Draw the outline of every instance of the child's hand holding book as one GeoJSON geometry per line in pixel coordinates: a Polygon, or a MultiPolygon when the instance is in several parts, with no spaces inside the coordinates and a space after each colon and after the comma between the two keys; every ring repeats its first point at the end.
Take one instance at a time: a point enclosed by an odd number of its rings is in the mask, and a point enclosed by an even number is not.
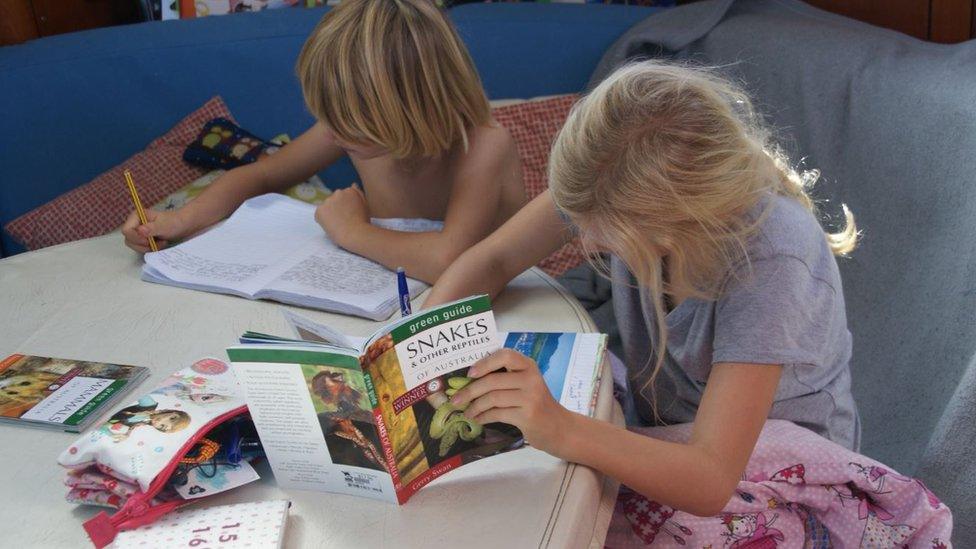
{"type": "Polygon", "coordinates": [[[476,380],[456,392],[450,399],[451,404],[464,410],[464,415],[482,425],[499,422],[513,425],[521,431],[527,443],[538,449],[559,456],[559,442],[571,427],[575,414],[558,403],[553,397],[535,361],[516,350],[506,348],[497,351],[474,364],[467,372],[467,376],[476,380]]]}

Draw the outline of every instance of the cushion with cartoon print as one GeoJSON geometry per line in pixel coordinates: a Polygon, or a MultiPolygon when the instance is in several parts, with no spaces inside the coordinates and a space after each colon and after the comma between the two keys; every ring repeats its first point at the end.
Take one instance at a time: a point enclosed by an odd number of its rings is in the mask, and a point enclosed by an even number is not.
{"type": "MultiPolygon", "coordinates": [[[[171,193],[151,207],[157,211],[171,211],[181,208],[194,199],[226,170],[217,169],[207,173],[176,191],[171,193]]],[[[287,196],[315,205],[321,204],[332,192],[325,184],[319,176],[313,175],[306,180],[296,184],[283,192],[287,196]]],[[[290,137],[286,134],[280,134],[270,141],[275,147],[279,147],[290,142],[290,137]]],[[[275,152],[275,148],[269,148],[265,152],[270,155],[275,152]]]]}
{"type": "Polygon", "coordinates": [[[245,130],[230,120],[218,116],[206,123],[195,140],[188,145],[182,157],[187,163],[208,168],[225,170],[255,162],[260,156],[278,148],[275,144],[264,140],[245,130]]]}
{"type": "Polygon", "coordinates": [[[186,443],[212,429],[217,423],[215,419],[245,406],[242,392],[233,373],[223,360],[206,358],[172,374],[156,389],[117,411],[102,425],[81,436],[58,457],[59,464],[69,469],[69,486],[75,489],[81,471],[98,471],[121,481],[138,486],[142,491],[146,491],[153,480],[176,456],[186,443]]]}

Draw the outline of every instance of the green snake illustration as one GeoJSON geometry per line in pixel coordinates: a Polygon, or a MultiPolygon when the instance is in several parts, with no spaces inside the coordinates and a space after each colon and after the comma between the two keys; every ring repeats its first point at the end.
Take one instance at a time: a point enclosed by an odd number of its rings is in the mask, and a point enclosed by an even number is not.
{"type": "MultiPolygon", "coordinates": [[[[437,408],[430,425],[429,434],[431,438],[440,440],[439,453],[441,457],[446,455],[459,438],[465,441],[472,441],[483,433],[482,425],[462,413],[468,406],[458,407],[447,401],[437,408]]],[[[448,396],[452,396],[474,380],[468,377],[451,377],[447,381],[449,387],[445,392],[448,396]]]]}

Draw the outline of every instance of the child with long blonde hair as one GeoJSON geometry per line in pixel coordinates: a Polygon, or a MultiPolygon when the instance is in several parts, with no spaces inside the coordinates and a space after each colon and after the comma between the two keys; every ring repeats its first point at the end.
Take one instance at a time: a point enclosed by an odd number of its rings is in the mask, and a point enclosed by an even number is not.
{"type": "MultiPolygon", "coordinates": [[[[615,315],[622,337],[633,398],[644,424],[685,424],[676,436],[668,427],[652,437],[569,412],[553,400],[532,360],[514,351],[502,350],[472,366],[468,375],[477,379],[451,399],[481,423],[502,422],[520,427],[528,443],[564,459],[592,467],[628,485],[617,509],[639,536],[666,531],[688,543],[732,543],[736,547],[762,539],[773,547],[800,522],[759,514],[782,503],[781,516],[795,507],[782,492],[745,490],[738,486],[762,433],[792,433],[786,438],[822,440],[843,472],[859,444],[859,419],[850,388],[851,341],[836,256],[853,251],[858,236],[853,217],[845,207],[846,225],[837,233],[824,233],[806,190],[817,176],[796,172],[764,131],[746,93],[708,70],[644,61],[618,69],[574,107],[555,142],[550,160],[549,188],[484,241],[461,256],[435,284],[428,306],[480,291],[496,295],[508,281],[577,234],[590,254],[611,254],[610,265],[598,265],[612,278],[615,315]],[[735,511],[740,503],[753,511],[707,523],[666,523],[678,510],[700,518],[735,511]]],[[[752,468],[765,481],[802,479],[804,467],[788,461],[783,471],[752,468]]],[[[832,492],[819,488],[809,497],[828,498],[832,492]]],[[[764,452],[762,456],[790,460],[786,453],[764,452]]]]}
{"type": "Polygon", "coordinates": [[[410,276],[432,283],[460,253],[483,238],[521,207],[525,200],[517,152],[511,136],[491,119],[488,102],[469,54],[445,15],[429,0],[345,0],[325,15],[305,44],[296,65],[306,104],[316,119],[315,125],[281,150],[257,162],[228,171],[182,209],[171,212],[147,212],[150,221],[142,226],[134,212],[122,227],[126,245],[138,251],[148,252],[148,236],[154,236],[161,245],[193,234],[231,214],[245,199],[268,192],[279,192],[325,168],[343,156],[349,156],[361,179],[363,189],[352,187],[334,192],[317,210],[314,217],[336,244],[392,268],[403,266],[410,276]],[[443,230],[413,233],[389,230],[370,224],[370,218],[424,218],[443,221],[443,230]]]}

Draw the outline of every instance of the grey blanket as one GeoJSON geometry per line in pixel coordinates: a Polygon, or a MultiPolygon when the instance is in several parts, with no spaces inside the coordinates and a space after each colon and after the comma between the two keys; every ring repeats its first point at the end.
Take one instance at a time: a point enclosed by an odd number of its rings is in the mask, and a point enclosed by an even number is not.
{"type": "MultiPolygon", "coordinates": [[[[827,13],[794,0],[710,0],[669,10],[639,23],[609,49],[593,76],[592,86],[625,60],[636,57],[662,56],[714,65],[745,84],[789,151],[808,168],[819,168],[823,175],[814,193],[825,216],[837,219],[841,202],[849,204],[863,233],[863,241],[851,258],[840,261],[854,346],[852,365],[854,391],[863,419],[862,452],[908,474],[918,475],[949,503],[957,518],[956,545],[976,548],[976,464],[976,267],[976,41],[955,45],[932,44],[827,13]]],[[[574,287],[599,304],[600,282],[576,272],[574,287]]]]}

